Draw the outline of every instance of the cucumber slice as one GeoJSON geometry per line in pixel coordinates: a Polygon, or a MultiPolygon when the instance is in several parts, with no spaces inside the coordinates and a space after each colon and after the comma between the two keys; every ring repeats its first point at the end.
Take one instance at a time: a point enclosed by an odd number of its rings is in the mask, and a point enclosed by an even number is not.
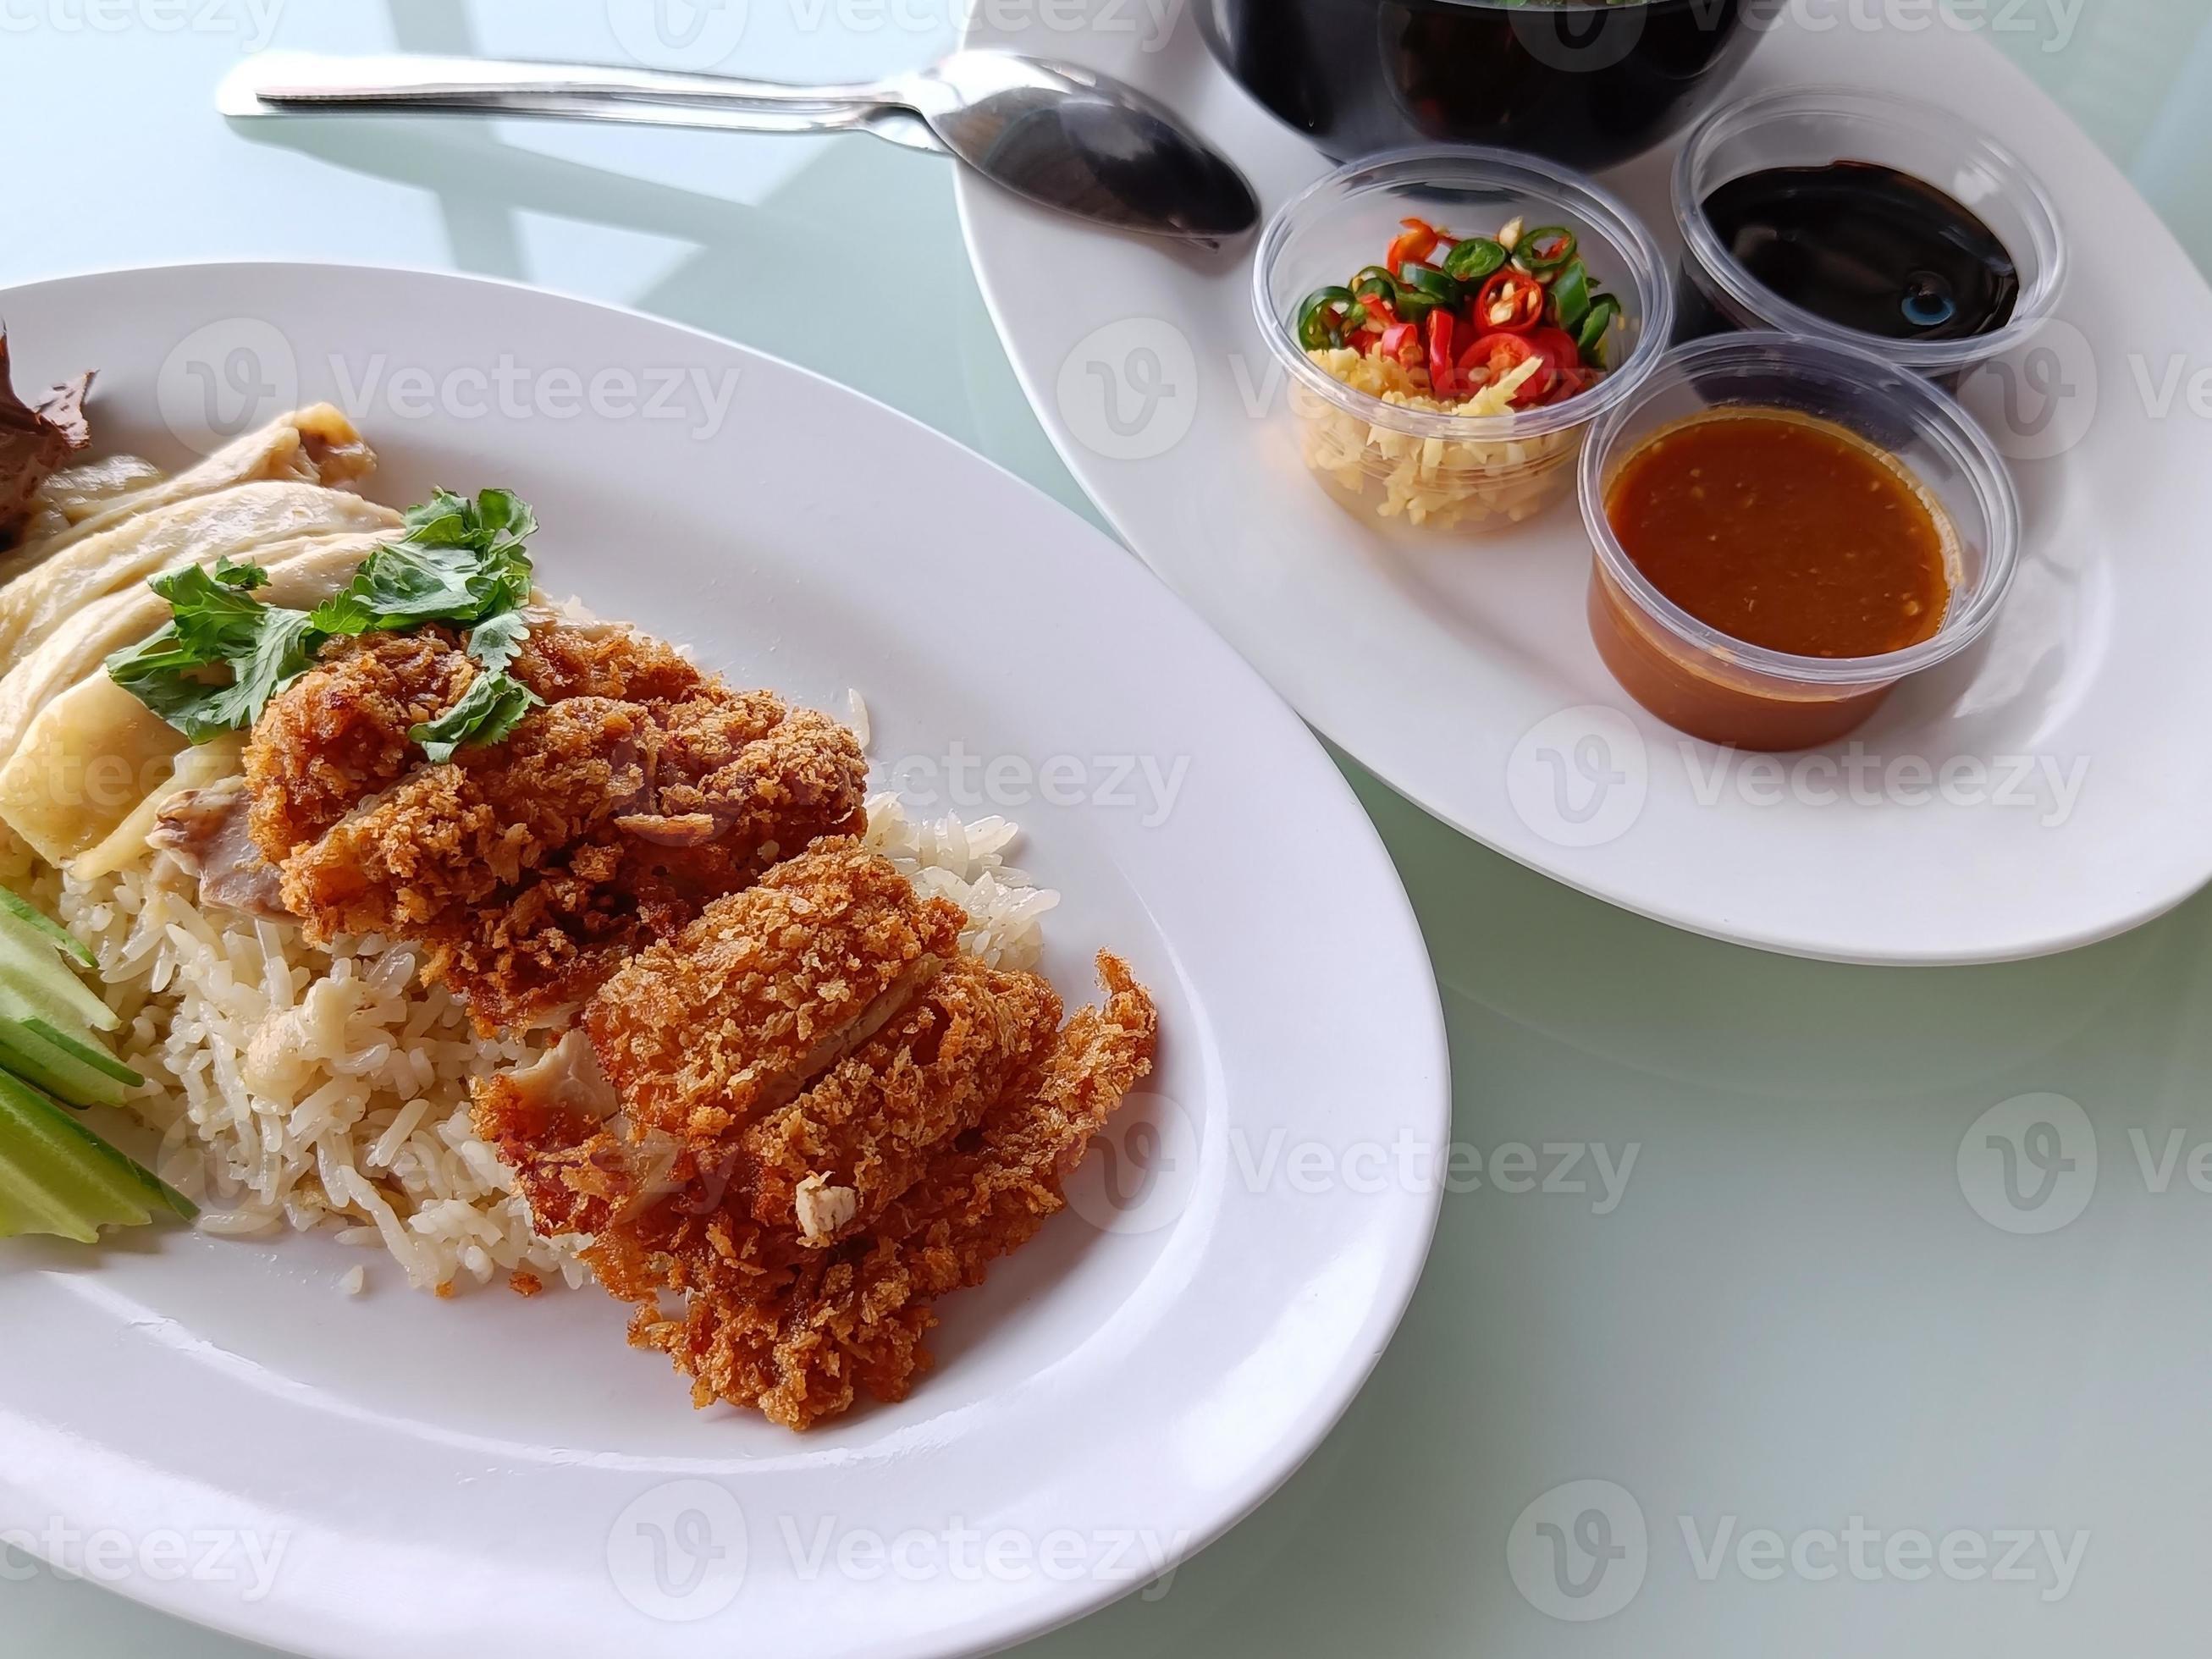
{"type": "MultiPolygon", "coordinates": [[[[0,908],[0,987],[13,992],[18,1000],[62,1029],[87,1025],[102,1030],[115,1029],[120,1018],[68,965],[58,960],[48,939],[38,930],[7,908],[0,908]]],[[[19,1018],[29,1017],[10,1009],[1,1010],[19,1018]]]]}
{"type": "Polygon", "coordinates": [[[67,1037],[43,1022],[0,1017],[0,1069],[10,1072],[70,1105],[122,1105],[129,1086],[103,1066],[89,1063],[70,1049],[87,1047],[75,1042],[65,1048],[56,1037],[67,1037]]]}
{"type": "Polygon", "coordinates": [[[57,1028],[43,1019],[34,1018],[26,1022],[27,1028],[80,1062],[131,1088],[144,1085],[144,1077],[118,1060],[89,1033],[81,1037],[57,1028]]]}
{"type": "Polygon", "coordinates": [[[46,939],[56,948],[88,970],[97,969],[97,959],[90,948],[59,924],[13,890],[0,887],[0,909],[25,922],[46,939]]]}
{"type": "Polygon", "coordinates": [[[159,1210],[189,1220],[197,1208],[159,1178],[77,1122],[68,1111],[18,1078],[0,1073],[0,1238],[36,1232],[93,1243],[103,1225],[145,1225],[159,1210]]]}

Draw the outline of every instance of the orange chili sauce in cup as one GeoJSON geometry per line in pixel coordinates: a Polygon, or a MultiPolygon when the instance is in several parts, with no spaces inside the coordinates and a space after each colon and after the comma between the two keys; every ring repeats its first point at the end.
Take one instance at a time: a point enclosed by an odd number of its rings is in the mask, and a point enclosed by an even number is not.
{"type": "MultiPolygon", "coordinates": [[[[1668,601],[1729,640],[1814,660],[1880,657],[1921,643],[1941,629],[1958,559],[1948,517],[1898,459],[1841,426],[1782,410],[1735,409],[1698,415],[1654,434],[1619,466],[1605,491],[1606,518],[1628,560],[1668,601]]],[[[1601,568],[1591,584],[1590,621],[1600,653],[1623,687],[1660,718],[1696,736],[1748,749],[1796,749],[1832,741],[1872,714],[1895,681],[1836,685],[1749,667],[1723,645],[1699,645],[1656,617],[1601,568]]]]}

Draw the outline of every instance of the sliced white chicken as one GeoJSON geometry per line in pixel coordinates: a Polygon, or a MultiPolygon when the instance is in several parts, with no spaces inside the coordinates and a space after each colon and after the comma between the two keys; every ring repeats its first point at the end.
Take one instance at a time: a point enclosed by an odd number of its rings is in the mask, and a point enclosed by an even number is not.
{"type": "Polygon", "coordinates": [[[291,412],[234,441],[179,473],[149,481],[143,488],[118,495],[91,494],[76,502],[82,516],[70,517],[71,501],[65,496],[56,503],[65,526],[34,540],[27,538],[0,561],[0,581],[6,581],[50,560],[84,539],[160,508],[255,481],[287,481],[334,486],[353,483],[374,471],[375,458],[347,417],[331,404],[319,404],[291,412]]]}
{"type": "Polygon", "coordinates": [[[21,547],[53,540],[74,526],[128,496],[145,492],[161,482],[166,474],[150,462],[136,456],[120,454],[56,471],[40,485],[33,498],[31,512],[19,539],[21,547]]]}
{"type": "MultiPolygon", "coordinates": [[[[133,596],[120,612],[81,621],[69,641],[58,636],[0,681],[0,817],[42,857],[57,865],[105,843],[153,797],[170,788],[174,759],[188,748],[185,737],[110,678],[103,667],[108,651],[140,641],[167,619],[167,607],[146,591],[147,609],[133,596]]],[[[265,550],[270,579],[258,594],[271,605],[305,610],[342,588],[380,536],[356,533],[277,544],[265,550]]]]}
{"type": "MultiPolygon", "coordinates": [[[[57,627],[37,648],[21,656],[0,678],[0,756],[12,752],[39,714],[58,696],[101,668],[109,655],[144,641],[170,619],[170,606],[159,596],[141,584],[91,602],[57,627]]],[[[307,609],[345,584],[364,556],[391,533],[385,528],[301,536],[240,550],[270,571],[270,582],[257,595],[270,605],[307,609]]]]}
{"type": "Polygon", "coordinates": [[[164,806],[183,793],[210,788],[230,778],[242,779],[245,733],[226,733],[204,744],[182,750],[175,757],[171,773],[100,842],[76,856],[70,866],[70,874],[83,884],[142,863],[164,806]]]}
{"type": "Polygon", "coordinates": [[[85,610],[104,598],[141,591],[147,579],[168,569],[250,556],[259,547],[318,534],[392,532],[403,522],[395,512],[349,494],[306,483],[264,482],[246,484],[134,516],[112,529],[83,539],[0,589],[0,671],[9,671],[85,610]]]}

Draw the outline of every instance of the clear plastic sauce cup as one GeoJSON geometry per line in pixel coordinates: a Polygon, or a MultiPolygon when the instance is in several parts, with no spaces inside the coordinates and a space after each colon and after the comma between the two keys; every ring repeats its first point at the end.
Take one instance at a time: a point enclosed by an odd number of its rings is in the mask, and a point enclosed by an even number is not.
{"type": "Polygon", "coordinates": [[[1679,154],[1673,178],[1673,207],[1685,247],[1677,297],[1678,337],[1695,339],[1729,330],[1770,331],[1858,347],[1954,387],[1971,368],[2024,344],[2053,313],[2063,290],[2069,261],[2054,208],[2039,180],[2002,144],[1942,110],[1891,94],[1812,87],[1765,94],[1721,108],[1692,130],[1679,154]],[[1986,333],[1955,339],[1893,338],[1838,324],[1767,288],[1736,258],[1705,212],[1704,205],[1719,186],[1747,174],[1773,168],[1826,166],[1838,161],[1868,162],[1896,169],[1941,189],[1981,219],[2004,246],[2018,272],[2019,291],[2009,320],[1986,333]]]}
{"type": "Polygon", "coordinates": [[[1656,717],[1695,737],[1747,750],[1786,750],[1815,747],[1842,738],[1869,718],[1897,684],[1957,655],[1986,631],[2012,582],[2019,556],[2021,523],[2016,495],[2001,456],[1972,417],[1927,380],[1857,349],[1759,331],[1717,337],[1675,349],[1596,424],[1583,455],[1579,475],[1581,508],[1596,553],[1588,597],[1588,620],[1600,655],[1620,685],[1656,717]],[[1613,532],[1607,502],[1622,467],[1650,439],[1703,414],[1775,409],[1836,424],[1892,455],[1921,486],[1925,501],[1947,520],[1950,596],[1938,631],[1921,643],[1877,657],[1801,657],[1738,641],[1703,623],[1664,596],[1636,566],[1613,532]]]}
{"type": "Polygon", "coordinates": [[[1266,228],[1255,264],[1254,303],[1263,337],[1288,374],[1290,416],[1304,463],[1334,498],[1354,512],[1441,532],[1505,527],[1533,517],[1571,491],[1574,462],[1591,423],[1631,395],[1668,345],[1674,304],[1663,254],[1650,233],[1609,194],[1573,171],[1512,152],[1455,146],[1401,151],[1358,162],[1322,179],[1284,207],[1266,228]],[[1348,384],[1312,360],[1297,337],[1297,313],[1307,296],[1381,260],[1407,217],[1421,217],[1460,236],[1492,236],[1517,217],[1528,227],[1564,225],[1573,232],[1594,285],[1620,301],[1624,314],[1607,340],[1607,375],[1590,390],[1557,404],[1485,417],[1421,410],[1348,384]]]}

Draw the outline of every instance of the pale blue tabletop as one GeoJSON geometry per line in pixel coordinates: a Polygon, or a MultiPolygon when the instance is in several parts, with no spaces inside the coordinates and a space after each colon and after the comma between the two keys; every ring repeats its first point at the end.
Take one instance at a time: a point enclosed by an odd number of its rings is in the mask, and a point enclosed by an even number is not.
{"type": "MultiPolygon", "coordinates": [[[[1686,1628],[1710,1654],[2179,1655],[2202,1651],[2212,1467],[2203,1402],[2212,1369],[2212,1163],[2193,1156],[2212,1136],[2211,900],[2075,956],[2008,968],[1936,972],[1855,970],[1757,956],[1611,911],[1461,839],[1345,763],[1395,856],[1429,937],[1452,1031],[1457,1137],[1501,1171],[1500,1152],[1577,1147],[1617,1175],[1570,1192],[1489,1182],[1450,1195],[1423,1287],[1393,1347],[1346,1420],[1282,1492],[1167,1584],[1036,1644],[1035,1653],[1653,1655],[1686,1628]],[[1571,1481],[1632,1494],[1648,1528],[1638,1596],[1602,1623],[1563,1622],[1509,1570],[1508,1540],[1571,1481]],[[1960,1163],[1983,1114],[2019,1096],[2077,1102],[2101,1162],[2077,1218],[2033,1236],[1960,1163]]],[[[905,410],[1090,513],[1023,401],[963,257],[946,164],[861,137],[802,141],[551,125],[333,123],[234,131],[213,113],[211,88],[240,52],[261,45],[620,59],[620,0],[0,0],[0,91],[15,144],[0,283],[99,267],[224,257],[290,256],[435,266],[515,277],[641,307],[787,356],[905,410]],[[895,346],[822,328],[785,279],[855,233],[896,252],[904,313],[942,319],[935,334],[895,346]]],[[[1991,32],[2125,167],[2203,264],[2212,259],[2212,0],[1995,0],[1970,9],[2018,23],[1991,32]]],[[[856,79],[927,60],[955,39],[961,0],[755,0],[729,69],[795,80],[856,79]]],[[[0,1558],[0,1656],[234,1657],[250,1650],[13,1555],[0,1558]]]]}

